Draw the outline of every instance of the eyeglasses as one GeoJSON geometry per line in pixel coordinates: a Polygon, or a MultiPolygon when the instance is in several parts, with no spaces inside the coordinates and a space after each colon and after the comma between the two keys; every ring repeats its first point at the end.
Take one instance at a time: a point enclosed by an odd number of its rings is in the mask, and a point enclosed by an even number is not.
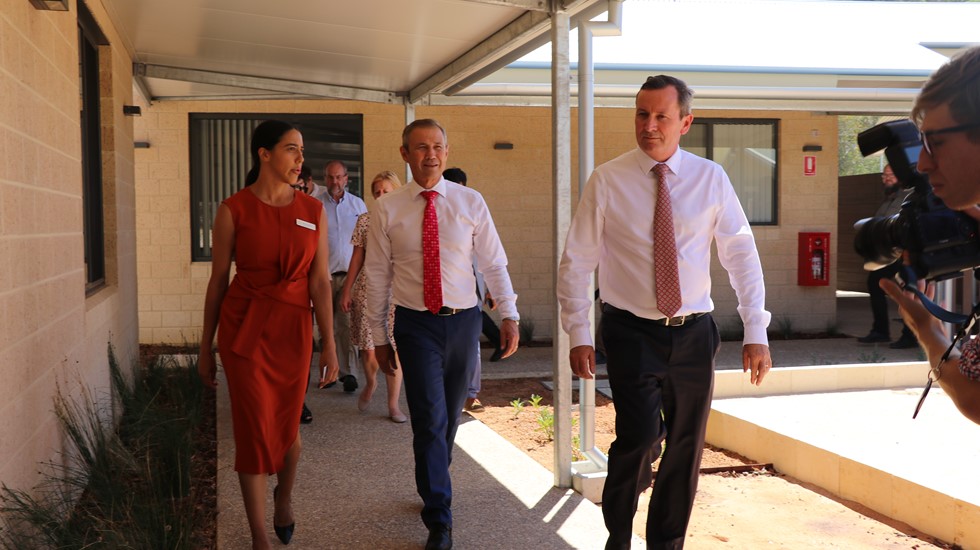
{"type": "Polygon", "coordinates": [[[929,155],[933,157],[933,149],[928,140],[933,136],[943,134],[960,132],[976,128],[980,128],[980,123],[969,123],[936,130],[924,131],[919,131],[920,139],[924,148],[929,155]]]}

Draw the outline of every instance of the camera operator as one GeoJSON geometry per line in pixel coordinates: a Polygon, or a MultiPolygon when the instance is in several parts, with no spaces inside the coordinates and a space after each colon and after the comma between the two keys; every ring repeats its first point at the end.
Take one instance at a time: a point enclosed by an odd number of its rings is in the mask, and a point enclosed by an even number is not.
{"type": "MultiPolygon", "coordinates": [[[[928,175],[934,194],[942,200],[948,208],[965,212],[975,219],[980,219],[980,144],[980,47],[974,47],[954,57],[930,77],[913,105],[911,117],[920,129],[923,146],[918,159],[917,170],[928,175]]],[[[964,416],[980,425],[980,339],[969,340],[962,347],[962,353],[953,350],[945,364],[938,364],[950,341],[941,324],[911,293],[903,292],[894,281],[885,279],[880,282],[881,288],[898,303],[905,323],[912,329],[926,353],[932,369],[932,378],[937,380],[964,416]]]]}
{"type": "MultiPolygon", "coordinates": [[[[898,259],[891,265],[875,270],[869,271],[867,282],[873,321],[872,328],[868,335],[857,339],[860,344],[886,342],[891,341],[889,315],[886,295],[879,285],[879,280],[892,278],[900,271],[902,260],[898,259]]],[[[885,196],[884,200],[876,211],[875,217],[891,217],[899,212],[906,197],[910,193],[902,188],[890,165],[886,164],[882,173],[882,180],[885,196]]],[[[902,349],[919,347],[913,333],[907,326],[903,324],[900,338],[888,345],[890,349],[902,349]]]]}

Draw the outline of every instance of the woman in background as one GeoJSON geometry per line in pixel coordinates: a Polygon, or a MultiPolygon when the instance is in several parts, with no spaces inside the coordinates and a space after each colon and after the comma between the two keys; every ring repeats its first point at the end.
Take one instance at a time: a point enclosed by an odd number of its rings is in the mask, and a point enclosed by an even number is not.
{"type": "Polygon", "coordinates": [[[217,387],[212,342],[219,325],[218,342],[231,404],[236,452],[235,460],[254,550],[271,548],[264,521],[268,474],[276,474],[279,482],[273,493],[273,527],[282,543],[290,542],[294,528],[291,500],[301,448],[299,422],[312,351],[311,300],[326,350],[321,356],[321,384],[337,379],[339,368],[333,348],[331,291],[328,263],[327,227],[321,202],[291,187],[297,183],[303,161],[303,141],[301,133],[285,122],[267,120],[253,131],[250,148],[253,166],[246,179],[246,187],[224,201],[217,211],[212,233],[212,269],[205,300],[204,321],[198,366],[202,383],[211,388],[217,387]],[[229,286],[232,257],[236,266],[236,275],[229,286]]]}
{"type": "MultiPolygon", "coordinates": [[[[366,281],[362,271],[365,255],[365,247],[370,217],[370,212],[359,216],[351,240],[354,248],[340,302],[342,310],[351,313],[351,331],[352,341],[361,352],[362,362],[367,382],[358,399],[358,408],[362,411],[366,410],[377,385],[377,373],[380,367],[374,352],[375,344],[364,313],[366,302],[366,281]]],[[[395,423],[403,423],[408,420],[399,408],[399,398],[402,379],[402,373],[397,363],[397,355],[393,354],[391,368],[384,369],[386,373],[389,418],[395,423]]],[[[376,200],[382,196],[402,186],[398,176],[390,171],[384,171],[375,176],[371,185],[372,194],[376,200]]],[[[388,339],[394,348],[393,326],[394,318],[394,305],[391,301],[389,288],[389,314],[387,327],[388,339]]]]}

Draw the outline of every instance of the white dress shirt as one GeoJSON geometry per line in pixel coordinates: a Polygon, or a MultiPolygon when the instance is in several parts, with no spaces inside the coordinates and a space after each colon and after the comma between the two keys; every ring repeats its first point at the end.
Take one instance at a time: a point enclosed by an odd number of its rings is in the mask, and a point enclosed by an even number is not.
{"type": "MultiPolygon", "coordinates": [[[[638,148],[600,166],[593,172],[583,193],[570,227],[560,265],[557,294],[561,309],[561,324],[570,337],[570,346],[593,345],[587,313],[594,300],[588,292],[589,278],[597,267],[601,300],[642,318],[657,319],[666,317],[657,309],[653,263],[653,217],[659,183],[651,170],[658,163],[638,148]]],[[[668,180],[677,248],[682,304],[675,316],[712,311],[710,268],[711,242],[716,241],[720,262],[727,271],[738,300],[738,310],[744,325],[744,343],[768,343],[766,331],[771,315],[764,309],[765,293],[761,264],[751,229],[727,175],[718,164],[679,149],[666,163],[670,169],[668,180]]]]}
{"type": "MultiPolygon", "coordinates": [[[[476,267],[483,275],[491,293],[497,301],[501,317],[517,319],[516,298],[507,269],[507,258],[487,206],[482,196],[475,190],[442,179],[431,190],[439,194],[435,201],[439,230],[443,306],[453,308],[470,308],[478,305],[472,259],[476,257],[476,267]]],[[[379,198],[371,220],[366,250],[365,271],[367,279],[367,321],[376,341],[384,341],[388,294],[391,286],[393,304],[418,311],[426,310],[423,293],[422,223],[426,200],[421,194],[425,189],[413,182],[379,198]]]]}
{"type": "Polygon", "coordinates": [[[339,201],[334,200],[325,186],[314,185],[314,190],[309,194],[322,202],[326,213],[328,228],[329,260],[329,270],[331,274],[338,272],[347,272],[353,252],[353,246],[350,242],[358,217],[368,211],[363,200],[345,190],[339,201]]]}

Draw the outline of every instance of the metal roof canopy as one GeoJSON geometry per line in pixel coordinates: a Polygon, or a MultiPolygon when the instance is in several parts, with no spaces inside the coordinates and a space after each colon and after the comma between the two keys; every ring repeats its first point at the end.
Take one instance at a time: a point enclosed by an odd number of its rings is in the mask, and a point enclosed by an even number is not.
{"type": "Polygon", "coordinates": [[[360,100],[387,103],[414,103],[466,80],[477,80],[549,41],[551,4],[573,17],[593,17],[605,11],[607,0],[362,0],[355,2],[333,0],[321,2],[246,0],[102,0],[134,61],[136,84],[147,101],[175,99],[248,99],[313,97],[360,100]]]}

